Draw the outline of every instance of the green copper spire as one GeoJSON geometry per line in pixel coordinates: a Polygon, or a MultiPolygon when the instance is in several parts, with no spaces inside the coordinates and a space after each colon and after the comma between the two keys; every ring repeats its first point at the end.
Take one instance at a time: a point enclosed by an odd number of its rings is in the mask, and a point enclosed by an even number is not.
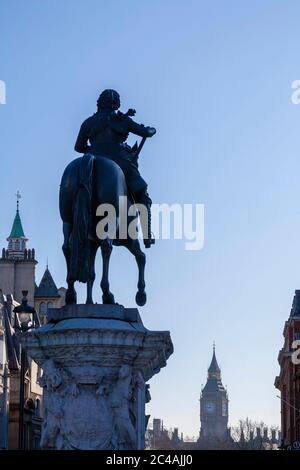
{"type": "Polygon", "coordinates": [[[19,211],[19,200],[21,197],[19,190],[16,195],[17,199],[17,209],[13,224],[9,238],[25,238],[25,234],[24,233],[20,216],[19,211]]]}
{"type": "Polygon", "coordinates": [[[25,236],[22,225],[19,213],[19,210],[17,210],[13,224],[9,238],[25,238],[25,236]]]}

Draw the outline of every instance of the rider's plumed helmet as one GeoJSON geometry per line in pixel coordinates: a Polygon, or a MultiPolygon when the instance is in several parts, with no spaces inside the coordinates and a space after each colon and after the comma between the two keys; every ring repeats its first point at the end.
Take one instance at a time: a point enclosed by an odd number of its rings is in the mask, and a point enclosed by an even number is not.
{"type": "Polygon", "coordinates": [[[108,109],[117,110],[120,106],[120,97],[118,93],[115,90],[111,89],[105,89],[100,95],[97,101],[97,105],[98,109],[108,109]]]}

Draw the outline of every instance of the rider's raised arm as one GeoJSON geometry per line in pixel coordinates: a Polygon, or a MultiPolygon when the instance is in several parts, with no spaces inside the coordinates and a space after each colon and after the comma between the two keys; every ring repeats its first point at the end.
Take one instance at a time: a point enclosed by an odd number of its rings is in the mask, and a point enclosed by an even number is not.
{"type": "Polygon", "coordinates": [[[76,152],[83,153],[88,153],[90,148],[90,147],[88,144],[88,136],[87,134],[85,122],[81,125],[81,126],[74,148],[76,152]]]}
{"type": "Polygon", "coordinates": [[[134,121],[130,118],[127,118],[129,132],[131,132],[139,136],[144,137],[151,137],[156,133],[156,129],[152,127],[147,126],[147,127],[142,124],[139,124],[134,121]]]}

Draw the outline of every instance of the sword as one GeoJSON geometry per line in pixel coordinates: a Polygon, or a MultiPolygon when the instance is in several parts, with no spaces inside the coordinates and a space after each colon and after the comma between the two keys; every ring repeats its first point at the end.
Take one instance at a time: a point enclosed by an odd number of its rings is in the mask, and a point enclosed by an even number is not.
{"type": "Polygon", "coordinates": [[[143,137],[140,143],[137,148],[137,149],[135,153],[135,158],[139,158],[138,157],[144,145],[147,138],[148,137],[143,137]]]}

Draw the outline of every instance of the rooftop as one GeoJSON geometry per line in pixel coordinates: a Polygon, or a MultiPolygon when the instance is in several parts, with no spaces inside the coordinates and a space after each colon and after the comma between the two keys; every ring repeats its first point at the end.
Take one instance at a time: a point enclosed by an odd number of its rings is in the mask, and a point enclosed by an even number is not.
{"type": "Polygon", "coordinates": [[[57,287],[47,266],[43,276],[40,283],[38,287],[36,287],[35,294],[35,298],[51,298],[60,297],[57,287]]]}

